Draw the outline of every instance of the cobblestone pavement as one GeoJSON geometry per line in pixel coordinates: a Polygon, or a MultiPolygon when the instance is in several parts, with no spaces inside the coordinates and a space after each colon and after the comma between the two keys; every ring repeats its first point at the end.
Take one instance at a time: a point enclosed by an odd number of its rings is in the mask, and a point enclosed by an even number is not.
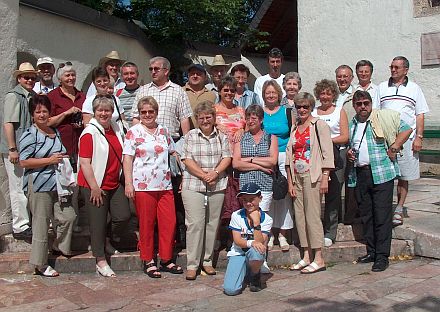
{"type": "Polygon", "coordinates": [[[247,289],[238,297],[228,297],[222,293],[223,271],[214,276],[199,276],[196,281],[186,281],[182,275],[176,276],[164,273],[162,279],[152,279],[139,272],[117,272],[118,276],[114,278],[99,277],[94,274],[63,274],[57,278],[44,278],[27,274],[4,275],[0,276],[0,312],[29,311],[73,311],[77,310],[94,311],[266,311],[274,312],[279,311],[412,311],[440,311],[440,260],[420,258],[412,260],[393,262],[386,271],[378,273],[370,272],[371,264],[341,264],[333,265],[329,262],[327,271],[306,276],[280,268],[273,270],[273,274],[265,276],[267,287],[258,293],[252,293],[247,289]]]}

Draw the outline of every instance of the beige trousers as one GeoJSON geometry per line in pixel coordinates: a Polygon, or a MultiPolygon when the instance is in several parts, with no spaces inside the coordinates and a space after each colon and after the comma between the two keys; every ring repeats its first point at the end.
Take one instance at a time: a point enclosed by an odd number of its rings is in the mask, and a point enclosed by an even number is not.
{"type": "Polygon", "coordinates": [[[71,254],[71,241],[73,226],[76,215],[71,203],[71,199],[69,196],[67,202],[59,202],[57,191],[47,192],[33,192],[31,180],[28,186],[28,191],[29,203],[32,214],[32,228],[33,232],[32,239],[32,248],[29,262],[33,265],[39,266],[47,264],[48,256],[48,239],[49,221],[52,220],[53,227],[56,232],[56,237],[53,246],[64,254],[68,255],[71,254]]]}
{"type": "Polygon", "coordinates": [[[295,186],[296,198],[294,198],[294,204],[295,220],[301,247],[311,247],[312,249],[321,248],[323,245],[323,228],[320,217],[321,211],[321,194],[319,193],[320,187],[320,182],[311,184],[310,172],[300,174],[296,172],[295,177],[295,186]]]}
{"type": "Polygon", "coordinates": [[[185,210],[185,223],[187,228],[186,237],[187,263],[187,269],[192,270],[197,270],[200,265],[203,256],[202,266],[212,266],[212,259],[215,241],[225,194],[224,191],[208,193],[208,208],[204,207],[204,193],[187,190],[182,190],[182,198],[185,210]]]}

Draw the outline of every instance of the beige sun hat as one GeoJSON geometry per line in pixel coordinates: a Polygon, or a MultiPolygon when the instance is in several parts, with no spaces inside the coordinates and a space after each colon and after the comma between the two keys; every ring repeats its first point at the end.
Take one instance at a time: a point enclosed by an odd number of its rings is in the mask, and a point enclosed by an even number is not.
{"type": "Polygon", "coordinates": [[[14,78],[17,78],[17,76],[28,73],[29,74],[35,74],[35,76],[38,72],[35,69],[32,64],[28,62],[25,62],[20,64],[18,70],[15,70],[13,74],[14,78]]]}
{"type": "Polygon", "coordinates": [[[231,64],[227,64],[224,59],[222,55],[215,55],[211,64],[209,67],[217,66],[221,66],[230,67],[231,64]]]}
{"type": "Polygon", "coordinates": [[[121,59],[118,52],[116,51],[111,51],[105,56],[100,59],[99,64],[100,65],[102,65],[111,60],[117,60],[121,64],[125,62],[125,60],[121,59]]]}

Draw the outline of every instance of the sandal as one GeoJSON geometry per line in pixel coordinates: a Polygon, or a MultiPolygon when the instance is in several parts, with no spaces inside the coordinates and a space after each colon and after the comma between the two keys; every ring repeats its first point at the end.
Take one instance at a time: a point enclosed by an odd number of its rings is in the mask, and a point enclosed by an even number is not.
{"type": "Polygon", "coordinates": [[[268,251],[271,251],[273,249],[274,243],[274,236],[272,235],[269,240],[267,246],[268,251]]]}
{"type": "Polygon", "coordinates": [[[392,222],[394,227],[398,226],[403,225],[403,216],[402,212],[398,212],[396,211],[393,216],[393,218],[392,222]]]}
{"type": "Polygon", "coordinates": [[[161,273],[160,273],[153,260],[153,262],[148,263],[144,262],[143,267],[143,272],[149,276],[151,278],[161,278],[161,273]]]}
{"type": "Polygon", "coordinates": [[[319,272],[324,271],[326,270],[326,266],[320,267],[314,262],[312,262],[306,267],[302,270],[301,269],[301,274],[311,274],[319,272]]]}
{"type": "Polygon", "coordinates": [[[280,234],[278,238],[279,244],[282,251],[289,251],[290,247],[289,243],[288,243],[286,238],[280,234]]]}
{"type": "Polygon", "coordinates": [[[59,275],[60,274],[49,265],[47,267],[40,269],[36,267],[35,270],[35,275],[38,275],[46,277],[58,277],[59,275]],[[44,272],[43,270],[44,268],[44,272]]]}
{"type": "Polygon", "coordinates": [[[161,261],[160,267],[160,271],[168,272],[172,274],[183,274],[183,269],[179,266],[169,261],[170,262],[162,263],[161,261]]]}
{"type": "Polygon", "coordinates": [[[297,264],[292,264],[289,268],[289,270],[294,271],[298,271],[303,269],[310,265],[310,264],[305,262],[304,260],[300,260],[297,264]]]}
{"type": "Polygon", "coordinates": [[[112,270],[108,264],[103,267],[100,267],[97,263],[96,265],[96,272],[100,275],[104,277],[116,277],[116,275],[113,270],[112,270]]]}

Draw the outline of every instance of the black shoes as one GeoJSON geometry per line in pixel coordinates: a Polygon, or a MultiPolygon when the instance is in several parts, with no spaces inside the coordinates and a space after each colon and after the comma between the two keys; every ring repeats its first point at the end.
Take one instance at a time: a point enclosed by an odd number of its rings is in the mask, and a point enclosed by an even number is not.
{"type": "Polygon", "coordinates": [[[32,238],[32,229],[30,228],[28,228],[22,232],[18,233],[13,233],[13,235],[14,239],[19,240],[31,240],[32,238]]]}
{"type": "Polygon", "coordinates": [[[357,263],[366,263],[375,262],[375,258],[374,255],[370,254],[367,254],[363,256],[358,258],[357,261],[357,263]]]}
{"type": "Polygon", "coordinates": [[[251,292],[257,292],[262,290],[261,283],[261,275],[262,274],[258,273],[254,275],[253,274],[250,278],[250,281],[249,288],[251,292]]]}
{"type": "Polygon", "coordinates": [[[372,267],[372,271],[375,272],[379,272],[383,271],[387,269],[389,265],[389,263],[388,259],[380,259],[376,261],[375,261],[372,267]]]}

